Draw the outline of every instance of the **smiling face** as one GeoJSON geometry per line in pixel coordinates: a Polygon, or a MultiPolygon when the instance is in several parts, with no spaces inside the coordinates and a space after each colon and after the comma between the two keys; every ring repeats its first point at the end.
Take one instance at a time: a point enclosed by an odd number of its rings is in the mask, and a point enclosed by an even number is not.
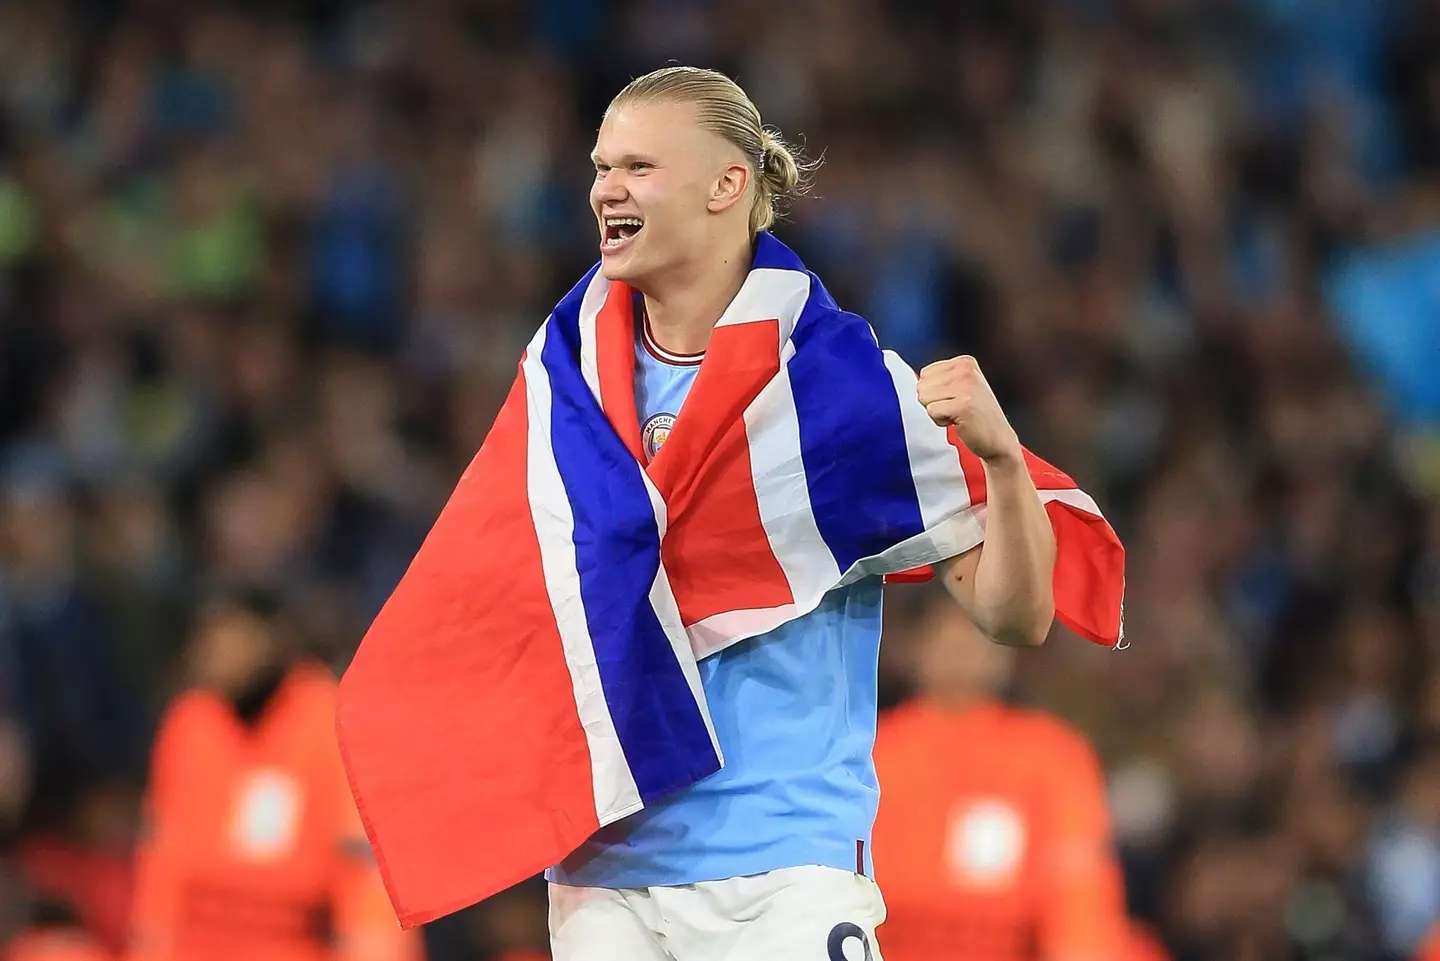
{"type": "Polygon", "coordinates": [[[737,148],[699,125],[694,103],[664,101],[621,104],[606,113],[592,156],[597,173],[589,196],[601,238],[602,270],[606,278],[646,289],[647,282],[702,261],[722,231],[746,227],[747,206],[740,202],[748,193],[752,173],[737,148]]]}

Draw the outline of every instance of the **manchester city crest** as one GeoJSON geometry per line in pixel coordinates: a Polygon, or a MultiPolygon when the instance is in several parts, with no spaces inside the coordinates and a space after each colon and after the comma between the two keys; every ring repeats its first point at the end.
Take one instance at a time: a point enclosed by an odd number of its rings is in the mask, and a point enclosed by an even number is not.
{"type": "Polygon", "coordinates": [[[675,415],[667,413],[659,413],[647,419],[642,428],[642,447],[648,460],[653,459],[658,451],[668,439],[676,419],[675,415]]]}

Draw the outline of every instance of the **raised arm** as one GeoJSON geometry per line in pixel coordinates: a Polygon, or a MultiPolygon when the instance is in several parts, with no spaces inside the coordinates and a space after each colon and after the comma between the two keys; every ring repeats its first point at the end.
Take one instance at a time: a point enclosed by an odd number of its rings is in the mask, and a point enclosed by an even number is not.
{"type": "Polygon", "coordinates": [[[1053,577],[1056,553],[1054,531],[1027,468],[1021,445],[973,357],[965,356],[929,365],[920,374],[916,392],[931,418],[941,426],[953,427],[962,443],[983,461],[986,477],[986,533],[984,543],[950,562],[943,570],[944,585],[980,630],[997,642],[1013,646],[1036,646],[1044,642],[1054,617],[1053,577]]]}

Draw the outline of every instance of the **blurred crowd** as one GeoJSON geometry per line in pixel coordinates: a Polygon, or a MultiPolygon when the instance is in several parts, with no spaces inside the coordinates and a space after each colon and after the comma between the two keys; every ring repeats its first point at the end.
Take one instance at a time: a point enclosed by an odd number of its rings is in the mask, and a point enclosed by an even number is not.
{"type": "MultiPolygon", "coordinates": [[[[1153,925],[1179,961],[1407,959],[1440,916],[1440,271],[1440,6],[1433,0],[407,0],[219,3],[197,0],[0,1],[0,935],[46,912],[69,911],[114,951],[124,941],[132,848],[156,719],[187,679],[185,652],[197,606],[236,585],[276,590],[312,652],[341,669],[485,434],[534,327],[596,257],[588,155],[603,106],[628,78],[672,60],[721,67],[747,87],[767,120],[823,161],[813,195],[797,203],[776,232],[910,363],[974,352],[1027,444],[1093,492],[1129,547],[1125,652],[1107,652],[1065,635],[1021,659],[1012,697],[1057,713],[1090,737],[1104,762],[1132,913],[1153,925]]],[[[431,958],[452,961],[544,946],[543,890],[530,885],[430,928],[431,958]]],[[[883,665],[887,706],[913,691],[908,589],[895,587],[883,665]]]]}

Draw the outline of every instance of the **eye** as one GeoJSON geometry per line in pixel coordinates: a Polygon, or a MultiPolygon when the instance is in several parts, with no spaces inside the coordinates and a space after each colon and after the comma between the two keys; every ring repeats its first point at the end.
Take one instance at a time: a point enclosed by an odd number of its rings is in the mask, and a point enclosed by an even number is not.
{"type": "Polygon", "coordinates": [[[603,176],[610,169],[607,165],[596,163],[595,165],[595,171],[597,176],[603,176]]]}
{"type": "Polygon", "coordinates": [[[639,172],[645,170],[652,169],[653,165],[649,163],[641,161],[636,161],[629,164],[629,169],[633,172],[639,172]]]}

